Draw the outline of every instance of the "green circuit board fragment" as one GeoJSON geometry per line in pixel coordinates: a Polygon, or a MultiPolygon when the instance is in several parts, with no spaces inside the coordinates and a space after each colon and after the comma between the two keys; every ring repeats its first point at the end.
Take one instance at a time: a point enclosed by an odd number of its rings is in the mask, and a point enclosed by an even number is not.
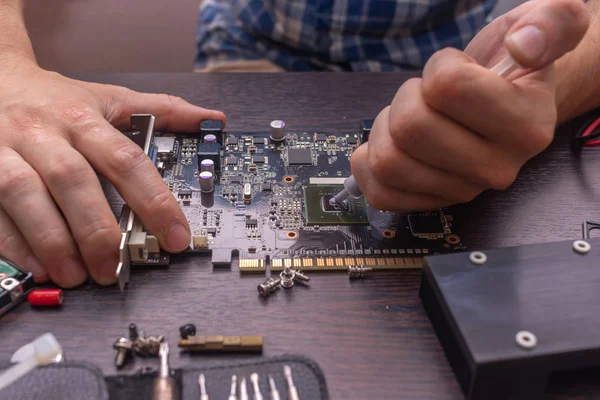
{"type": "Polygon", "coordinates": [[[310,225],[369,225],[369,220],[367,210],[367,205],[364,197],[358,198],[349,198],[347,208],[329,204],[329,200],[343,189],[343,185],[306,185],[304,188],[304,199],[306,223],[310,225]]]}

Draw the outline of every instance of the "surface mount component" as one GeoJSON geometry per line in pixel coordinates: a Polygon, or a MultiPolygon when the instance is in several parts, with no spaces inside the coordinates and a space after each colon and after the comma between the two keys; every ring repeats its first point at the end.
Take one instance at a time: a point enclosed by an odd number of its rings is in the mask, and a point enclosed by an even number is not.
{"type": "Polygon", "coordinates": [[[428,238],[440,238],[444,236],[444,229],[439,214],[436,213],[432,214],[424,214],[410,215],[407,217],[410,229],[412,234],[417,237],[428,238]]]}
{"type": "Polygon", "coordinates": [[[369,219],[367,213],[367,206],[364,198],[348,198],[346,207],[331,204],[330,200],[344,187],[340,185],[305,185],[304,190],[305,216],[308,225],[369,225],[369,219]]]}
{"type": "Polygon", "coordinates": [[[309,165],[313,165],[313,162],[311,149],[307,148],[289,148],[288,151],[288,165],[293,166],[309,165]]]}
{"type": "Polygon", "coordinates": [[[361,120],[360,125],[361,143],[365,143],[368,141],[372,127],[374,123],[374,119],[369,119],[367,120],[361,120]]]}
{"type": "Polygon", "coordinates": [[[481,251],[486,261],[473,263],[468,252],[425,257],[427,264],[423,269],[420,297],[465,396],[470,400],[532,400],[544,398],[544,389],[551,374],[563,370],[574,370],[598,365],[600,321],[600,238],[586,241],[590,250],[584,254],[575,249],[573,240],[569,241],[481,251]]]}
{"type": "Polygon", "coordinates": [[[284,121],[279,120],[275,120],[270,123],[270,139],[273,141],[279,142],[284,140],[285,139],[286,131],[285,127],[286,125],[284,121]]]}

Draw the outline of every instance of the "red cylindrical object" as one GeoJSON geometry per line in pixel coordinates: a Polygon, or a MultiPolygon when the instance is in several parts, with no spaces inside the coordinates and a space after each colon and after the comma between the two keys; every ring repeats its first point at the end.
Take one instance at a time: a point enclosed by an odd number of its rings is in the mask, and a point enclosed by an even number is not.
{"type": "Polygon", "coordinates": [[[61,289],[40,289],[31,291],[29,294],[28,297],[28,302],[33,306],[39,306],[43,307],[48,306],[60,306],[63,301],[63,295],[61,289]]]}

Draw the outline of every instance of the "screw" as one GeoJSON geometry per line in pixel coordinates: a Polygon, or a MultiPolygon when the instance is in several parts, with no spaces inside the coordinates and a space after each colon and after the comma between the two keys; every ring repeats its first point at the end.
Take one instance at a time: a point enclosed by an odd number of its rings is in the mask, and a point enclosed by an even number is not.
{"type": "Polygon", "coordinates": [[[196,332],[196,328],[194,324],[187,324],[180,327],[180,332],[181,338],[185,340],[186,339],[191,336],[195,336],[196,332]]]}
{"type": "Polygon", "coordinates": [[[264,283],[258,285],[257,288],[258,292],[261,297],[266,297],[271,293],[277,290],[281,282],[281,279],[268,278],[264,283]]]}
{"type": "Polygon", "coordinates": [[[119,369],[123,366],[132,349],[133,343],[130,339],[122,337],[115,342],[113,346],[117,351],[115,362],[115,366],[119,369]]]}
{"type": "Polygon", "coordinates": [[[137,326],[135,323],[131,323],[129,326],[129,336],[132,341],[135,341],[139,336],[139,334],[137,326]]]}
{"type": "Polygon", "coordinates": [[[306,275],[301,271],[296,269],[294,279],[297,282],[305,283],[310,281],[310,277],[306,275]]]}
{"type": "Polygon", "coordinates": [[[348,266],[348,275],[350,279],[357,279],[364,278],[366,274],[370,273],[373,269],[371,267],[357,266],[348,266]]]}
{"type": "Polygon", "coordinates": [[[280,274],[281,282],[281,286],[285,288],[290,288],[294,286],[294,282],[295,272],[289,265],[285,266],[284,270],[280,274]]]}

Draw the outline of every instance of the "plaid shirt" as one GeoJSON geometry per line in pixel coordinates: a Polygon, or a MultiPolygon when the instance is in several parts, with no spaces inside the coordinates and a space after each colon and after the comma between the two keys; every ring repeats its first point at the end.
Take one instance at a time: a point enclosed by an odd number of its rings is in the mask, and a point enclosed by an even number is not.
{"type": "Polygon", "coordinates": [[[421,69],[432,54],[443,47],[464,48],[485,23],[497,0],[203,0],[200,12],[197,39],[196,68],[202,68],[228,61],[266,59],[289,71],[394,71],[412,69],[421,69]]]}

